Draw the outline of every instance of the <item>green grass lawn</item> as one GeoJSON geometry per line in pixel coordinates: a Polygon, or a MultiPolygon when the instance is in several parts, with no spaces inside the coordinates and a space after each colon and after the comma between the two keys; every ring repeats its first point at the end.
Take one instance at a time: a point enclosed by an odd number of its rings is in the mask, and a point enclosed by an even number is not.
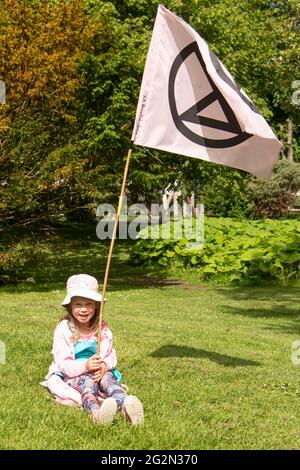
{"type": "Polygon", "coordinates": [[[102,279],[108,246],[98,241],[91,232],[60,233],[52,243],[57,247],[24,274],[27,282],[0,288],[0,339],[6,345],[6,363],[0,366],[0,416],[2,429],[0,440],[0,449],[300,449],[300,367],[291,363],[292,343],[300,338],[299,307],[300,287],[229,287],[199,284],[190,273],[172,273],[173,279],[127,265],[128,243],[117,242],[112,265],[105,316],[114,334],[114,341],[118,354],[118,365],[131,394],[135,394],[143,401],[145,409],[145,423],[143,427],[132,427],[119,415],[112,426],[104,428],[94,424],[80,409],[54,404],[47,390],[38,385],[47,372],[51,359],[52,336],[55,325],[63,313],[60,303],[64,297],[66,278],[73,273],[86,272],[102,279]]]}

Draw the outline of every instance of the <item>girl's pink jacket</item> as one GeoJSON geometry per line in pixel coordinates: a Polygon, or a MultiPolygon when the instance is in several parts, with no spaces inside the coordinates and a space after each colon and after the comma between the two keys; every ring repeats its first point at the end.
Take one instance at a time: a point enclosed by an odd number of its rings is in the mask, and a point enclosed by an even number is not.
{"type": "MultiPolygon", "coordinates": [[[[81,394],[65,383],[60,376],[55,374],[62,373],[71,378],[87,373],[86,365],[87,361],[79,361],[75,359],[74,345],[72,339],[72,333],[68,325],[68,320],[62,320],[57,326],[54,332],[53,346],[52,351],[54,359],[45,378],[45,381],[40,384],[48,388],[58,402],[70,405],[81,405],[81,394]]],[[[117,361],[115,349],[112,346],[112,334],[106,323],[102,323],[100,353],[102,361],[106,363],[108,371],[116,367],[117,361]]]]}

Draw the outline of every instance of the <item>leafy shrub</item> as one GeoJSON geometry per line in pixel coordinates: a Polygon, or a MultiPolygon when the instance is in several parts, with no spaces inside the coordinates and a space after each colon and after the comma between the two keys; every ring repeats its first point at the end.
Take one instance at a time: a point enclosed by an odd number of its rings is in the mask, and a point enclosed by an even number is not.
{"type": "Polygon", "coordinates": [[[296,198],[296,194],[300,187],[300,163],[292,162],[282,160],[277,163],[271,178],[267,180],[263,179],[256,179],[249,183],[249,198],[253,201],[255,208],[254,213],[257,218],[266,217],[284,217],[288,214],[289,208],[294,205],[296,198]]]}
{"type": "Polygon", "coordinates": [[[189,245],[195,238],[189,240],[185,238],[177,239],[173,236],[169,239],[147,239],[147,228],[140,233],[140,237],[131,253],[131,261],[135,264],[151,265],[156,264],[167,267],[172,266],[186,266],[196,268],[204,279],[224,279],[231,281],[246,279],[276,279],[285,285],[292,279],[300,277],[300,222],[295,220],[276,221],[268,219],[256,221],[245,220],[241,221],[227,218],[205,218],[205,241],[203,249],[193,250],[189,249],[189,245]]]}
{"type": "Polygon", "coordinates": [[[4,246],[0,246],[0,284],[16,281],[22,268],[28,264],[33,262],[37,259],[41,252],[41,247],[33,244],[33,243],[26,240],[22,240],[22,241],[4,246]]]}

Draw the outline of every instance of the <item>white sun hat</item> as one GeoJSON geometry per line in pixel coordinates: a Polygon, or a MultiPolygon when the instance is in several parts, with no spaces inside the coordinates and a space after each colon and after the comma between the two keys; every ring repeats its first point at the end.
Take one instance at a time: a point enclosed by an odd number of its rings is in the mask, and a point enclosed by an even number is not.
{"type": "MultiPolygon", "coordinates": [[[[79,274],[77,275],[73,275],[68,279],[67,284],[67,294],[61,305],[65,306],[66,305],[70,304],[72,297],[79,296],[77,297],[82,297],[93,300],[97,302],[102,302],[102,295],[97,292],[99,288],[97,279],[95,277],[85,274],[79,274]]],[[[104,300],[107,301],[106,297],[104,300]]]]}

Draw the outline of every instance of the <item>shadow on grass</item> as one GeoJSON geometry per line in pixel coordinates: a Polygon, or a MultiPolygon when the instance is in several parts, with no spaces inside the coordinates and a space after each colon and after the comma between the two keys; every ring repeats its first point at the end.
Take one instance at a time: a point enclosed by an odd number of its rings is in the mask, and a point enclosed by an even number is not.
{"type": "Polygon", "coordinates": [[[283,287],[275,284],[271,286],[265,285],[249,287],[235,287],[231,286],[227,289],[222,288],[218,288],[218,292],[226,297],[228,297],[233,300],[242,301],[251,301],[255,300],[260,301],[273,301],[280,302],[287,301],[288,303],[293,302],[299,303],[300,293],[300,286],[295,286],[283,287]]]}
{"type": "MultiPolygon", "coordinates": [[[[76,227],[60,227],[48,233],[32,232],[27,236],[32,244],[42,247],[38,256],[35,260],[25,266],[17,273],[13,282],[9,282],[1,286],[1,292],[42,292],[65,288],[66,282],[69,276],[79,273],[87,273],[97,278],[101,288],[103,281],[110,244],[110,240],[101,241],[97,238],[94,225],[85,225],[81,224],[76,227]]],[[[162,288],[180,284],[181,281],[168,279],[161,269],[146,269],[145,267],[135,266],[129,263],[129,251],[134,248],[135,241],[130,240],[116,240],[111,263],[108,282],[108,291],[124,290],[153,287],[162,288]]]]}
{"type": "Polygon", "coordinates": [[[237,315],[255,318],[262,318],[266,319],[271,318],[282,318],[293,319],[300,318],[300,313],[296,306],[286,305],[280,305],[260,306],[256,308],[252,308],[234,307],[226,305],[219,306],[224,313],[228,313],[233,315],[237,315]]]}
{"type": "Polygon", "coordinates": [[[300,288],[291,286],[287,288],[279,287],[258,287],[250,289],[249,288],[226,290],[221,290],[222,294],[231,300],[240,302],[238,306],[228,305],[228,304],[220,306],[222,312],[232,315],[236,315],[256,319],[266,320],[266,324],[261,329],[272,331],[277,331],[283,333],[295,335],[300,335],[300,312],[299,308],[300,288]],[[269,324],[268,320],[278,320],[278,323],[269,324]],[[244,305],[248,300],[252,305],[250,308],[244,305]]]}
{"type": "Polygon", "coordinates": [[[300,327],[299,320],[295,321],[295,320],[285,324],[271,324],[262,329],[272,331],[288,334],[293,335],[294,339],[300,339],[300,327]]]}
{"type": "Polygon", "coordinates": [[[235,367],[256,366],[260,366],[261,364],[255,361],[243,359],[236,357],[220,354],[216,352],[199,349],[183,346],[174,345],[170,344],[171,345],[165,345],[150,354],[150,357],[161,358],[174,357],[191,358],[202,358],[207,359],[220,365],[227,367],[235,367]]]}
{"type": "Polygon", "coordinates": [[[294,336],[300,336],[300,316],[299,312],[294,309],[290,308],[286,306],[280,307],[261,308],[257,309],[251,308],[252,309],[233,308],[226,306],[221,306],[222,310],[227,313],[235,315],[247,316],[248,318],[253,317],[251,318],[266,320],[265,326],[259,326],[263,330],[272,331],[276,331],[281,333],[290,334],[294,336]],[[268,319],[279,320],[278,324],[274,323],[272,324],[268,322],[267,323],[268,319]],[[284,318],[286,323],[281,322],[284,318]]]}

